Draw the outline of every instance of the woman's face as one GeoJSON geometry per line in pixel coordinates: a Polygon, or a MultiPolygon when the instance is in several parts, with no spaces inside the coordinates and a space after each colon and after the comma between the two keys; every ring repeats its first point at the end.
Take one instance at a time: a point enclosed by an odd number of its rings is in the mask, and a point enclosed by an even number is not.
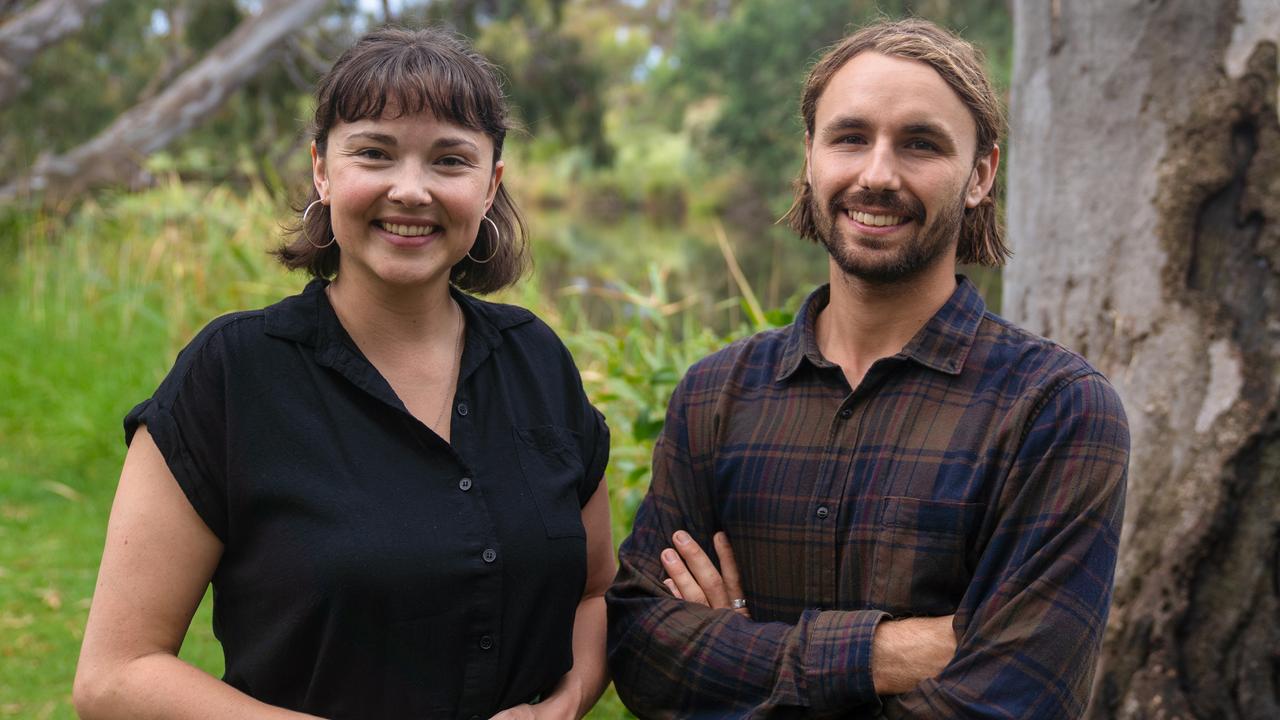
{"type": "Polygon", "coordinates": [[[493,163],[493,143],[487,135],[423,113],[395,117],[396,108],[390,106],[381,118],[338,123],[330,130],[323,156],[312,147],[313,179],[322,201],[329,206],[334,235],[341,250],[338,275],[342,281],[371,283],[396,288],[426,283],[446,287],[451,267],[466,255],[477,237],[483,217],[493,201],[503,170],[503,162],[493,163]]]}

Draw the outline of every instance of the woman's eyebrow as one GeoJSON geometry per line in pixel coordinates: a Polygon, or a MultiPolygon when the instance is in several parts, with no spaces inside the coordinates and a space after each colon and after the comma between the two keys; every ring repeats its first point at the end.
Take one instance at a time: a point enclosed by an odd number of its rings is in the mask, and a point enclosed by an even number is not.
{"type": "Polygon", "coordinates": [[[463,146],[477,152],[479,149],[478,145],[469,139],[461,136],[447,136],[438,139],[433,143],[433,147],[440,148],[447,148],[463,146]]]}
{"type": "Polygon", "coordinates": [[[398,144],[395,137],[388,134],[371,131],[360,131],[349,134],[345,138],[346,141],[361,139],[369,140],[381,144],[389,146],[394,146],[398,144]]]}

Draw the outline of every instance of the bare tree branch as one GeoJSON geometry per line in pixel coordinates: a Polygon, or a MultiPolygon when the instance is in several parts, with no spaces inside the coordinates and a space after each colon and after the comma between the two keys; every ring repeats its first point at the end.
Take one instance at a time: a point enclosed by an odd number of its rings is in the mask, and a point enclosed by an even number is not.
{"type": "Polygon", "coordinates": [[[6,20],[8,16],[12,15],[17,12],[19,6],[24,0],[0,0],[0,22],[6,20]]]}
{"type": "Polygon", "coordinates": [[[46,203],[58,203],[92,187],[135,180],[146,156],[162,148],[209,117],[237,89],[259,71],[286,37],[306,26],[326,5],[326,0],[276,0],[266,3],[260,14],[247,18],[198,63],[178,77],[165,91],[120,115],[109,127],[84,144],[60,156],[42,156],[26,175],[0,187],[0,202],[9,202],[24,196],[40,194],[46,203]]]}
{"type": "Polygon", "coordinates": [[[42,50],[81,30],[89,14],[103,4],[106,0],[42,0],[0,26],[0,107],[24,88],[27,82],[23,72],[26,68],[42,50]]]}

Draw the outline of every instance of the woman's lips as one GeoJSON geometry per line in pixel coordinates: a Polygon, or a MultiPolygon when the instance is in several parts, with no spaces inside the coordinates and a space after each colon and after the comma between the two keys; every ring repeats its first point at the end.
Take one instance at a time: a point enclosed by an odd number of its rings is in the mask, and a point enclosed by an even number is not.
{"type": "Polygon", "coordinates": [[[403,247],[414,247],[426,244],[441,234],[442,230],[438,225],[426,223],[401,223],[382,221],[376,221],[372,224],[380,230],[382,235],[392,244],[403,247]]]}

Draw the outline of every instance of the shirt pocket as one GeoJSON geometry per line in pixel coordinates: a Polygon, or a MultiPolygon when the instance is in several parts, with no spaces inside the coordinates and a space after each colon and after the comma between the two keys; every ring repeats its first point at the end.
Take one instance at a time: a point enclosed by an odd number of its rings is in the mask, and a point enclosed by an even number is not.
{"type": "Polygon", "coordinates": [[[967,555],[969,542],[985,507],[983,504],[928,500],[906,497],[884,497],[880,504],[870,580],[872,606],[895,615],[937,616],[954,612],[971,579],[971,570],[967,555]]]}
{"type": "Polygon", "coordinates": [[[524,479],[544,524],[548,538],[578,537],[585,538],[585,530],[582,522],[578,491],[585,474],[583,463],[576,451],[577,445],[571,430],[557,426],[537,426],[526,428],[514,428],[515,444],[524,479]]]}

